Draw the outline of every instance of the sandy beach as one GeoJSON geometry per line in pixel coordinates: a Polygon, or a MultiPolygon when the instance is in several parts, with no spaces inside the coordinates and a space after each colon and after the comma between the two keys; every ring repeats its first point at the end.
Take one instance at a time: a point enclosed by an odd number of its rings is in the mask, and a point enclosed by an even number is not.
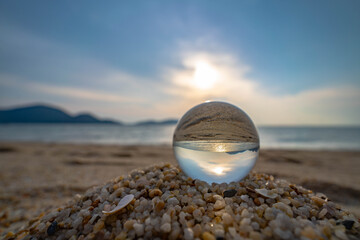
{"type": "MultiPolygon", "coordinates": [[[[0,182],[1,186],[0,193],[0,234],[18,229],[32,218],[40,214],[63,205],[77,194],[82,194],[90,187],[104,183],[119,176],[128,174],[132,169],[145,167],[154,164],[165,162],[176,164],[171,147],[167,146],[130,146],[108,145],[33,143],[2,143],[0,145],[0,182]]],[[[321,192],[325,194],[333,201],[360,217],[360,156],[360,152],[320,151],[261,150],[259,160],[253,170],[257,172],[271,174],[278,178],[282,178],[303,186],[316,192],[321,192]]]]}

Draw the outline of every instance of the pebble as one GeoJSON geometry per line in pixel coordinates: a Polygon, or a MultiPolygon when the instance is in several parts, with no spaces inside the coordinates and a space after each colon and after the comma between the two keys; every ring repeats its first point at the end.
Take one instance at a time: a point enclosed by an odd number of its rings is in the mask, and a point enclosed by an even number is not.
{"type": "Polygon", "coordinates": [[[326,215],[327,211],[326,207],[325,209],[324,207],[319,213],[319,217],[320,219],[324,217],[326,215]]]}
{"type": "Polygon", "coordinates": [[[161,225],[160,230],[165,233],[169,233],[171,230],[171,224],[169,223],[165,223],[161,225]]]}
{"type": "Polygon", "coordinates": [[[103,186],[90,189],[82,196],[75,196],[74,200],[67,205],[34,220],[20,232],[6,235],[6,239],[77,239],[81,240],[92,239],[114,239],[118,240],[133,239],[202,239],[206,240],[225,239],[355,239],[360,235],[360,225],[357,219],[350,213],[342,209],[322,194],[315,194],[303,187],[291,184],[284,180],[278,179],[268,175],[251,173],[241,182],[214,184],[210,185],[198,180],[193,180],[184,175],[181,170],[168,164],[164,164],[134,171],[128,176],[119,177],[103,186]],[[134,199],[128,199],[126,206],[115,211],[107,211],[115,206],[119,206],[122,199],[127,199],[132,193],[134,199]]]}
{"type": "Polygon", "coordinates": [[[47,229],[47,232],[48,236],[51,236],[55,234],[57,227],[57,222],[55,221],[53,221],[47,229]]]}
{"type": "Polygon", "coordinates": [[[155,209],[158,213],[160,211],[164,208],[165,204],[163,201],[160,201],[156,204],[155,209]]]}
{"type": "Polygon", "coordinates": [[[214,205],[214,209],[217,210],[223,209],[226,205],[225,201],[223,200],[217,200],[214,205]]]}
{"type": "Polygon", "coordinates": [[[288,215],[289,217],[293,217],[293,213],[291,207],[290,207],[287,205],[281,202],[277,202],[279,203],[272,204],[274,205],[272,206],[282,211],[288,215]]]}
{"type": "Polygon", "coordinates": [[[196,224],[193,228],[194,237],[199,237],[200,236],[202,232],[202,228],[200,224],[196,224]]]}
{"type": "Polygon", "coordinates": [[[202,235],[202,239],[205,240],[216,240],[215,236],[208,232],[204,232],[202,235]]]}
{"type": "Polygon", "coordinates": [[[124,227],[128,230],[129,230],[133,229],[133,226],[135,222],[134,220],[128,220],[124,223],[124,227]]]}
{"type": "Polygon", "coordinates": [[[249,238],[253,240],[262,240],[263,238],[261,234],[259,232],[251,231],[249,235],[249,238]]]}
{"type": "Polygon", "coordinates": [[[97,232],[104,228],[104,222],[100,220],[100,221],[97,222],[94,226],[94,232],[97,232]]]}
{"type": "Polygon", "coordinates": [[[202,215],[202,213],[200,209],[196,209],[193,211],[193,215],[194,217],[197,221],[201,221],[203,213],[202,215]]]}
{"type": "Polygon", "coordinates": [[[223,192],[224,199],[225,198],[230,198],[236,195],[237,191],[238,190],[232,189],[228,190],[227,190],[223,192]]]}
{"type": "Polygon", "coordinates": [[[192,240],[194,238],[194,234],[192,229],[190,228],[185,228],[184,231],[184,239],[187,240],[192,240]]]}
{"type": "Polygon", "coordinates": [[[144,233],[144,226],[143,224],[135,223],[134,222],[133,227],[135,231],[137,236],[142,236],[144,233]]]}
{"type": "Polygon", "coordinates": [[[356,221],[350,220],[346,220],[341,223],[347,228],[345,229],[351,230],[355,222],[356,221]]]}
{"type": "Polygon", "coordinates": [[[171,199],[170,197],[167,201],[167,203],[171,204],[172,205],[178,205],[179,204],[179,200],[177,198],[173,197],[171,199]]]}
{"type": "Polygon", "coordinates": [[[230,214],[226,213],[225,212],[222,216],[223,221],[225,225],[231,225],[233,223],[233,219],[230,214]]]}
{"type": "Polygon", "coordinates": [[[149,192],[149,197],[154,198],[156,196],[161,196],[162,195],[162,191],[158,189],[154,189],[149,192]]]}
{"type": "Polygon", "coordinates": [[[320,207],[324,205],[326,202],[325,200],[316,196],[312,196],[311,198],[312,202],[313,200],[315,204],[320,207]]]}

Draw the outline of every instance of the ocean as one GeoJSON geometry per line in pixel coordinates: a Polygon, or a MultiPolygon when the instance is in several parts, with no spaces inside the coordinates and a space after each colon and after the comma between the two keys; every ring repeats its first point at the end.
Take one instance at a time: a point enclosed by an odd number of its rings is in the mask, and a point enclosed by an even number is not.
{"type": "MultiPolygon", "coordinates": [[[[71,143],[94,143],[98,144],[153,145],[171,145],[173,132],[176,125],[140,126],[123,126],[108,124],[5,124],[0,126],[0,141],[25,141],[71,143]]],[[[360,151],[360,127],[286,127],[258,126],[258,130],[260,137],[260,144],[261,148],[272,149],[308,149],[331,150],[355,150],[360,151]]]]}

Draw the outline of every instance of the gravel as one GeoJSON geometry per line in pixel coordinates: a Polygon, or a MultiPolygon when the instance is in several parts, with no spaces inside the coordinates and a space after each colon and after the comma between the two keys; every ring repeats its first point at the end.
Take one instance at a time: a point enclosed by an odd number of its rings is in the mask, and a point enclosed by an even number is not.
{"type": "Polygon", "coordinates": [[[323,194],[312,191],[266,174],[259,174],[251,172],[243,181],[210,185],[204,182],[192,179],[183,174],[180,169],[169,164],[163,164],[142,169],[135,170],[125,177],[121,176],[102,186],[91,188],[82,195],[77,195],[67,205],[32,220],[17,233],[9,232],[4,239],[118,239],[132,239],[136,238],[151,239],[204,239],[208,240],[221,239],[350,239],[360,239],[360,227],[359,220],[351,213],[342,209],[323,194]],[[112,214],[104,214],[103,211],[110,211],[116,207],[122,198],[130,194],[134,195],[134,199],[122,209],[112,214]]]}

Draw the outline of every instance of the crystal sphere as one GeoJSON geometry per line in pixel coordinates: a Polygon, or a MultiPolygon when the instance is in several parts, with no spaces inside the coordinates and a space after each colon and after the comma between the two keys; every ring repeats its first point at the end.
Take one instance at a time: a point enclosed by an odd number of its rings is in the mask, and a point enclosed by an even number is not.
{"type": "Polygon", "coordinates": [[[259,139],[257,131],[252,121],[244,111],[234,105],[224,102],[206,102],[196,106],[187,111],[178,123],[173,136],[173,147],[175,156],[181,168],[189,177],[211,183],[218,183],[238,181],[245,177],[253,167],[258,157],[259,145],[259,139]]]}

